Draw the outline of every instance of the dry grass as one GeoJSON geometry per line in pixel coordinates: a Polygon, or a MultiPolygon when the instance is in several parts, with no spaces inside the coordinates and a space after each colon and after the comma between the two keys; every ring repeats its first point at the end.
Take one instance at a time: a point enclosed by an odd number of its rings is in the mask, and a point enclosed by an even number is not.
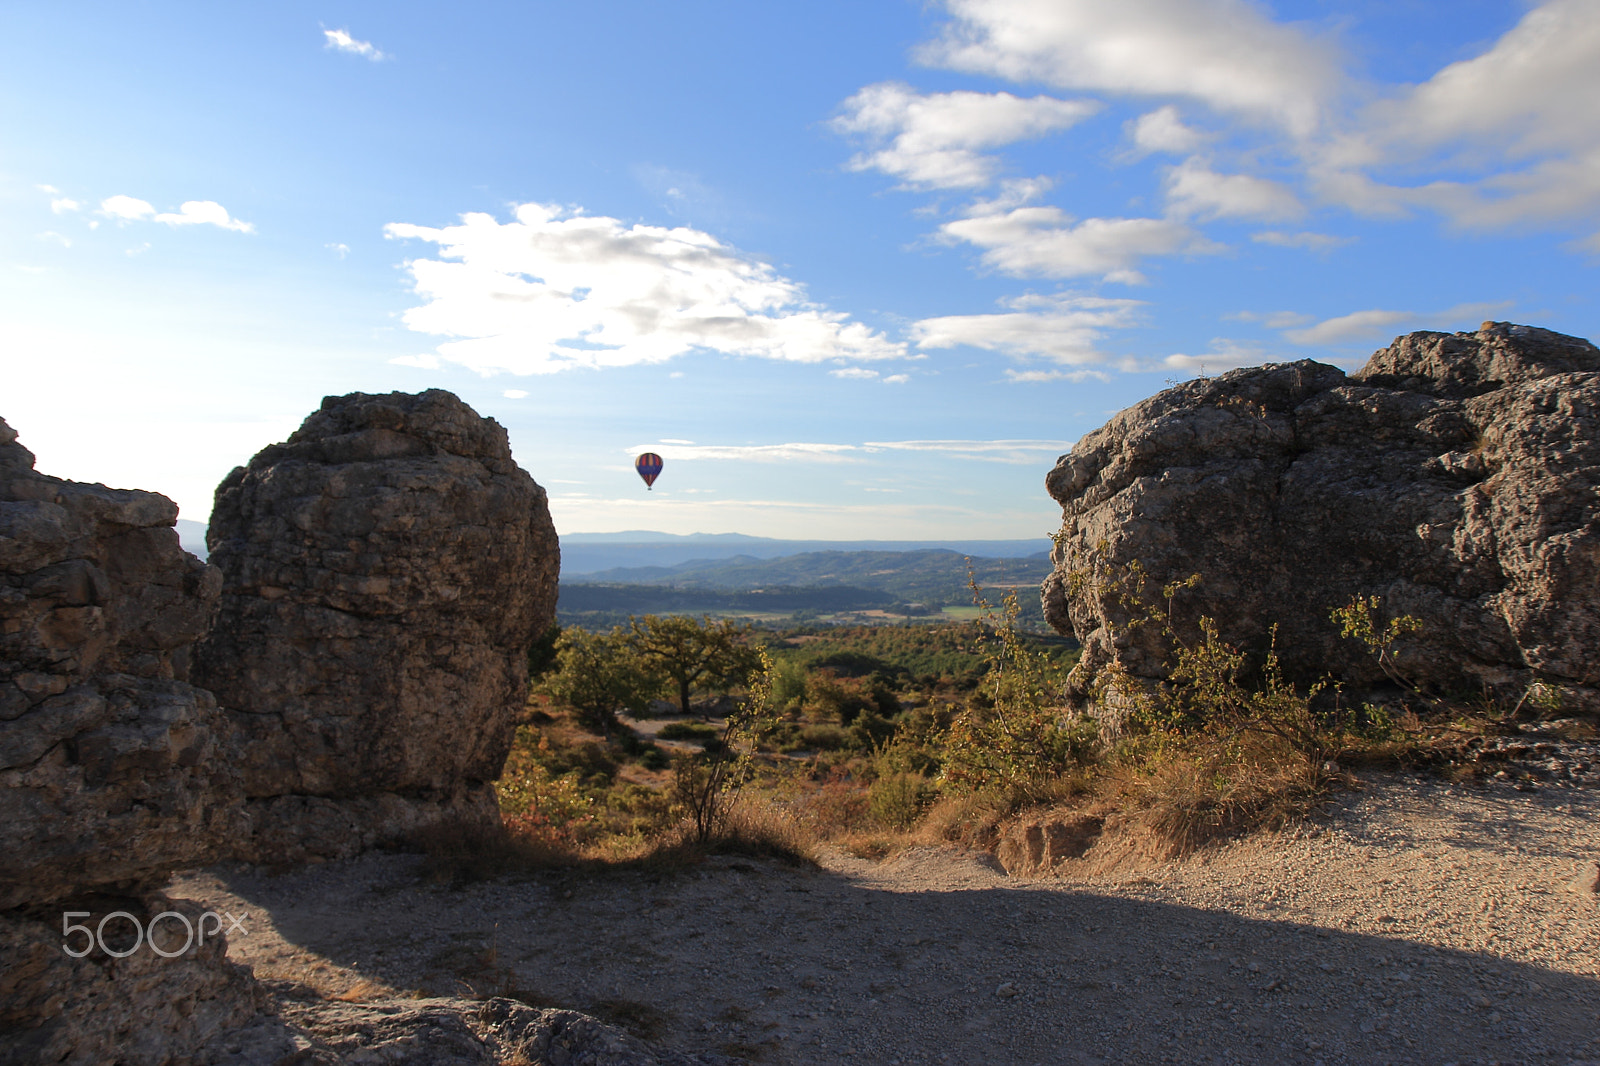
{"type": "Polygon", "coordinates": [[[1140,852],[1160,860],[1186,857],[1212,843],[1259,830],[1274,830],[1300,818],[1326,789],[1328,780],[1321,770],[1285,744],[1254,737],[1236,746],[1199,742],[1142,761],[1113,766],[1097,791],[1102,805],[1123,816],[1114,820],[1116,831],[1136,839],[1140,852]]]}
{"type": "Polygon", "coordinates": [[[541,837],[513,833],[503,824],[489,824],[465,820],[448,820],[413,832],[406,842],[424,854],[420,873],[427,881],[465,883],[549,869],[575,867],[583,864],[585,858],[576,848],[541,837]]]}
{"type": "Polygon", "coordinates": [[[741,797],[732,807],[724,824],[707,844],[696,843],[686,825],[678,825],[648,838],[613,839],[586,846],[572,845],[494,825],[460,821],[441,823],[413,833],[407,843],[424,854],[420,872],[425,881],[462,884],[510,876],[528,876],[545,870],[590,875],[627,871],[661,872],[696,865],[710,855],[737,855],[775,860],[794,865],[814,865],[818,837],[792,815],[778,805],[758,797],[741,797]]]}

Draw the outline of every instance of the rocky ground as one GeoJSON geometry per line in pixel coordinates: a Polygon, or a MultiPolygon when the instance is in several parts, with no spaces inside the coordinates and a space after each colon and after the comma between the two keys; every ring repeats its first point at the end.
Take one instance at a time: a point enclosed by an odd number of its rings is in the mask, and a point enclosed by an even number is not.
{"type": "Polygon", "coordinates": [[[1580,786],[1451,785],[1435,778],[1370,777],[1290,833],[1232,844],[1198,861],[1032,881],[1009,878],[987,856],[928,848],[878,864],[832,853],[817,871],[728,857],[683,872],[586,877],[556,875],[455,887],[420,882],[415,857],[380,853],[273,877],[258,868],[216,869],[184,878],[170,892],[250,917],[230,951],[275,985],[355,1002],[401,995],[498,995],[587,1011],[668,1047],[772,1063],[1096,1063],[1152,1061],[1266,1063],[1600,1063],[1600,791],[1580,786]]]}

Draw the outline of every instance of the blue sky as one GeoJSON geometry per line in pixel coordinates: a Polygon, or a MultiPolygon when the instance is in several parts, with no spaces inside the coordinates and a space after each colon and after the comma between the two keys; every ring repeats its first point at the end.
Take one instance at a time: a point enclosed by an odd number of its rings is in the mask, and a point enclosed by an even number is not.
{"type": "Polygon", "coordinates": [[[1398,333],[1508,319],[1596,337],[1600,205],[1600,1],[1247,3],[1242,0],[1008,0],[599,3],[0,4],[0,410],[52,475],[162,491],[203,522],[215,481],[263,445],[283,438],[329,393],[447,388],[508,427],[516,457],[548,490],[561,532],[649,529],[843,539],[1042,537],[1059,519],[1041,484],[1056,455],[1115,411],[1192,374],[1309,356],[1352,368],[1398,333]],[[652,493],[631,472],[631,455],[649,448],[667,459],[652,493]]]}

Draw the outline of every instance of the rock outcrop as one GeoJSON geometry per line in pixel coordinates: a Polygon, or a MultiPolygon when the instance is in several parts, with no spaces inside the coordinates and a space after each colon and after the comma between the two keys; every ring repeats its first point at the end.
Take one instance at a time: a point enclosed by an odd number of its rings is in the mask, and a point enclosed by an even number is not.
{"type": "Polygon", "coordinates": [[[1400,338],[1353,375],[1310,361],[1272,365],[1184,383],[1130,408],[1078,442],[1047,477],[1047,488],[1064,510],[1054,573],[1042,590],[1046,617],[1062,633],[1075,633],[1086,649],[1073,683],[1081,697],[1114,658],[1136,676],[1159,678],[1165,652],[1153,628],[1124,630],[1129,611],[1099,578],[1140,561],[1158,603],[1160,585],[1200,573],[1203,583],[1176,599],[1176,620],[1192,637],[1199,615],[1216,619],[1223,639],[1261,654],[1277,622],[1277,648],[1289,673],[1305,681],[1330,673],[1359,684],[1382,682],[1378,666],[1358,643],[1341,637],[1328,612],[1358,596],[1381,596],[1383,616],[1415,615],[1424,626],[1399,646],[1401,667],[1411,679],[1440,690],[1517,697],[1535,678],[1559,688],[1572,706],[1600,710],[1600,351],[1587,341],[1525,326],[1489,322],[1472,334],[1417,333],[1400,338]]]}
{"type": "Polygon", "coordinates": [[[559,554],[544,491],[513,461],[504,429],[441,389],[415,394],[330,396],[285,443],[267,447],[220,484],[207,538],[211,561],[225,576],[216,626],[197,652],[197,680],[212,691],[236,725],[250,833],[238,856],[273,863],[345,856],[430,822],[498,817],[491,782],[502,769],[526,690],[526,648],[553,622],[559,554]]]}
{"type": "Polygon", "coordinates": [[[221,576],[181,549],[174,529],[177,506],[158,494],[64,481],[34,472],[34,456],[17,442],[15,431],[0,420],[0,856],[0,909],[46,903],[88,888],[140,891],[165,879],[176,866],[199,864],[218,854],[232,828],[230,808],[240,796],[238,776],[215,755],[224,723],[210,694],[187,683],[191,645],[205,632],[217,603],[221,576]]]}
{"type": "Polygon", "coordinates": [[[206,629],[217,603],[221,575],[178,547],[175,504],[154,493],[74,483],[41,475],[11,428],[0,420],[0,960],[0,1062],[180,1062],[214,1035],[255,1017],[267,1001],[245,968],[226,962],[226,940],[213,918],[208,941],[180,951],[182,922],[197,922],[200,909],[156,892],[174,870],[223,855],[238,829],[242,790],[225,752],[227,726],[210,693],[187,683],[191,646],[206,629]],[[144,945],[119,957],[84,949],[92,931],[119,953],[163,911],[156,935],[167,958],[144,945]],[[84,928],[64,935],[63,914],[84,928]]]}

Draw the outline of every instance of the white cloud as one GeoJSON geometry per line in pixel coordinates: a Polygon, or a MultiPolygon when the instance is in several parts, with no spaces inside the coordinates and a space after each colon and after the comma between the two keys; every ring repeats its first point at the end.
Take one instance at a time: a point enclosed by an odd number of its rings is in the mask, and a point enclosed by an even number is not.
{"type": "Polygon", "coordinates": [[[1048,370],[1035,369],[1031,370],[1017,370],[1013,368],[1005,368],[1004,375],[1006,382],[1014,384],[1029,384],[1044,383],[1061,380],[1076,382],[1088,380],[1110,381],[1109,375],[1101,371],[1093,370],[1081,370],[1069,371],[1056,369],[1048,370]]]}
{"type": "Polygon", "coordinates": [[[1031,451],[1054,452],[1070,447],[1072,443],[1054,440],[1021,439],[976,440],[966,439],[942,440],[868,441],[862,447],[889,450],[950,452],[968,452],[972,453],[1027,450],[1031,451]]]}
{"type": "Polygon", "coordinates": [[[518,389],[508,389],[503,391],[502,395],[506,398],[515,400],[525,398],[529,395],[529,391],[518,389]]]}
{"type": "Polygon", "coordinates": [[[909,375],[902,373],[887,376],[882,379],[882,384],[895,385],[908,383],[910,379],[909,375]]]}
{"type": "Polygon", "coordinates": [[[882,83],[864,88],[844,103],[845,112],[831,123],[836,130],[865,137],[873,147],[851,159],[850,167],[856,170],[877,169],[911,185],[938,188],[977,188],[993,181],[999,161],[979,152],[1065,129],[1099,110],[1100,104],[1090,101],[1071,101],[1042,96],[1023,99],[1007,93],[953,92],[923,95],[900,83],[882,83]]]}
{"type": "Polygon", "coordinates": [[[1223,249],[1187,225],[1171,219],[1137,218],[1090,218],[1080,222],[1055,206],[1006,207],[1002,201],[975,204],[967,217],[941,225],[941,233],[948,238],[967,242],[983,249],[982,263],[1012,276],[1070,277],[1100,274],[1107,281],[1138,283],[1144,280],[1136,268],[1143,258],[1158,255],[1214,253],[1223,249]]]}
{"type": "Polygon", "coordinates": [[[1242,174],[1219,174],[1198,157],[1193,157],[1170,169],[1165,182],[1170,212],[1179,217],[1197,217],[1207,220],[1227,218],[1277,220],[1297,218],[1304,213],[1304,208],[1293,192],[1278,182],[1242,174]]]}
{"type": "Polygon", "coordinates": [[[1131,159],[1154,152],[1193,153],[1205,138],[1239,151],[1222,174],[1194,166],[1174,172],[1170,191],[1176,216],[1197,218],[1295,218],[1303,198],[1288,184],[1271,182],[1288,164],[1318,200],[1376,218],[1402,218],[1424,209],[1463,227],[1483,229],[1593,221],[1600,212],[1600,129],[1587,102],[1600,98],[1600,11],[1595,0],[1550,0],[1531,4],[1515,26],[1471,58],[1449,63],[1415,86],[1353,76],[1331,36],[1315,37],[1249,0],[944,0],[952,16],[940,39],[922,48],[921,57],[932,64],[1010,80],[1126,98],[1176,97],[1126,125],[1131,159]],[[1208,108],[1213,129],[1204,137],[1182,120],[1182,113],[1208,108]]]}
{"type": "Polygon", "coordinates": [[[799,362],[904,358],[907,348],[845,315],[807,302],[804,287],[699,230],[639,225],[530,202],[515,208],[515,220],[504,224],[480,212],[464,215],[460,224],[439,229],[396,223],[384,227],[388,238],[429,240],[439,245],[439,259],[413,259],[408,265],[424,303],[407,311],[402,320],[415,331],[456,338],[439,344],[439,355],[481,373],[540,374],[581,367],[594,368],[660,362],[697,349],[799,362]]]}
{"type": "Polygon", "coordinates": [[[859,463],[872,453],[885,451],[931,453],[982,462],[1025,463],[1038,462],[1041,454],[1058,455],[1070,449],[1070,442],[1031,439],[957,440],[868,441],[857,444],[799,442],[767,445],[686,445],[666,440],[636,444],[626,449],[625,454],[634,456],[644,451],[653,451],[669,462],[692,460],[778,462],[859,463]]]}
{"type": "Polygon", "coordinates": [[[864,380],[875,379],[879,378],[879,372],[868,368],[852,367],[848,367],[828,371],[831,376],[847,379],[860,379],[864,380]]]}
{"type": "Polygon", "coordinates": [[[126,195],[118,195],[102,200],[99,213],[122,222],[149,220],[175,226],[202,224],[214,225],[225,230],[247,233],[255,232],[252,224],[233,219],[223,207],[214,201],[187,201],[182,204],[178,212],[160,213],[147,201],[126,195]]]}
{"type": "Polygon", "coordinates": [[[1375,109],[1386,141],[1411,145],[1480,144],[1487,138],[1516,154],[1527,155],[1553,150],[1591,149],[1600,144],[1600,134],[1591,109],[1583,103],[1600,97],[1600,21],[1594,0],[1556,0],[1534,7],[1484,54],[1449,65],[1397,100],[1375,109]]]}
{"type": "Polygon", "coordinates": [[[1023,439],[1019,440],[923,440],[866,442],[862,447],[868,450],[906,451],[935,453],[962,460],[1020,465],[1027,465],[1041,462],[1041,456],[1059,455],[1071,450],[1071,442],[1023,439]]]}
{"type": "Polygon", "coordinates": [[[324,29],[325,47],[339,51],[364,57],[375,62],[388,58],[388,55],[369,42],[356,39],[344,29],[330,30],[324,29]]]}
{"type": "Polygon", "coordinates": [[[324,245],[324,247],[334,252],[341,261],[346,258],[350,250],[347,244],[340,243],[329,243],[324,245]]]}
{"type": "Polygon", "coordinates": [[[39,234],[38,238],[49,243],[56,243],[63,247],[71,247],[72,243],[71,239],[62,234],[51,231],[46,231],[39,234]]]}
{"type": "Polygon", "coordinates": [[[1242,367],[1258,366],[1275,360],[1271,354],[1255,346],[1239,344],[1225,338],[1217,338],[1212,341],[1208,353],[1200,355],[1175,353],[1164,358],[1160,363],[1164,368],[1195,371],[1205,374],[1242,367]]]}
{"type": "Polygon", "coordinates": [[[1297,248],[1320,252],[1354,243],[1357,238],[1351,237],[1343,237],[1311,232],[1262,231],[1251,235],[1252,242],[1282,247],[1297,248]]]}
{"type": "Polygon", "coordinates": [[[1185,96],[1221,111],[1275,123],[1302,137],[1311,133],[1320,123],[1326,99],[1339,80],[1332,51],[1289,26],[1271,22],[1257,5],[1238,0],[946,0],[955,19],[940,40],[922,49],[924,61],[965,71],[998,76],[1014,82],[1039,82],[1063,88],[1151,96],[1185,96]]]}
{"type": "Polygon", "coordinates": [[[1373,309],[1354,312],[1325,320],[1307,328],[1287,330],[1283,335],[1293,343],[1304,345],[1345,343],[1394,333],[1401,325],[1410,329],[1475,327],[1482,320],[1504,312],[1512,306],[1512,301],[1464,303],[1439,312],[1422,313],[1373,309]]]}
{"type": "Polygon", "coordinates": [[[155,216],[156,208],[146,201],[124,195],[115,195],[102,201],[99,212],[103,215],[123,221],[138,221],[155,216]]]}
{"type": "Polygon", "coordinates": [[[1191,153],[1206,140],[1202,134],[1184,124],[1176,107],[1167,105],[1126,123],[1124,129],[1140,155],[1158,152],[1180,155],[1191,153]]]}
{"type": "Polygon", "coordinates": [[[387,361],[391,364],[429,370],[436,370],[441,368],[442,364],[439,358],[432,354],[413,354],[394,357],[387,361]]]}
{"type": "Polygon", "coordinates": [[[53,213],[60,214],[70,211],[80,211],[83,205],[78,201],[64,197],[53,197],[50,202],[50,206],[53,213]]]}
{"type": "Polygon", "coordinates": [[[661,443],[675,445],[695,445],[695,441],[685,439],[661,438],[661,443]]]}
{"type": "Polygon", "coordinates": [[[690,460],[720,460],[774,462],[808,461],[833,463],[855,461],[845,453],[858,450],[856,445],[800,442],[769,445],[692,445],[672,443],[664,440],[653,444],[637,444],[625,449],[628,455],[633,456],[645,451],[654,451],[667,461],[690,460]]]}
{"type": "Polygon", "coordinates": [[[1372,214],[1401,214],[1418,207],[1437,211],[1461,226],[1495,228],[1592,216],[1600,206],[1600,131],[1586,102],[1600,96],[1600,21],[1594,0],[1551,0],[1530,9],[1515,26],[1477,57],[1449,64],[1423,83],[1392,92],[1358,116],[1345,136],[1330,144],[1313,166],[1313,176],[1326,197],[1372,214]],[[1407,175],[1447,174],[1451,176],[1409,185],[1386,184],[1381,175],[1388,169],[1407,175]]]}
{"type": "Polygon", "coordinates": [[[1145,305],[1140,301],[1063,294],[1051,296],[1025,296],[1002,301],[1010,310],[1005,313],[938,317],[915,322],[910,333],[918,348],[939,349],[964,345],[997,352],[1015,358],[1041,358],[1069,366],[1104,362],[1107,356],[1097,348],[1107,329],[1125,328],[1134,324],[1138,310],[1145,305]]]}
{"type": "Polygon", "coordinates": [[[1258,312],[1241,311],[1222,316],[1228,319],[1261,323],[1273,329],[1286,329],[1304,325],[1315,320],[1314,316],[1298,312],[1288,311],[1258,312]]]}
{"type": "Polygon", "coordinates": [[[175,226],[203,224],[213,225],[225,230],[246,233],[254,232],[254,225],[230,217],[228,212],[216,201],[185,201],[178,212],[156,214],[152,220],[175,226]]]}

